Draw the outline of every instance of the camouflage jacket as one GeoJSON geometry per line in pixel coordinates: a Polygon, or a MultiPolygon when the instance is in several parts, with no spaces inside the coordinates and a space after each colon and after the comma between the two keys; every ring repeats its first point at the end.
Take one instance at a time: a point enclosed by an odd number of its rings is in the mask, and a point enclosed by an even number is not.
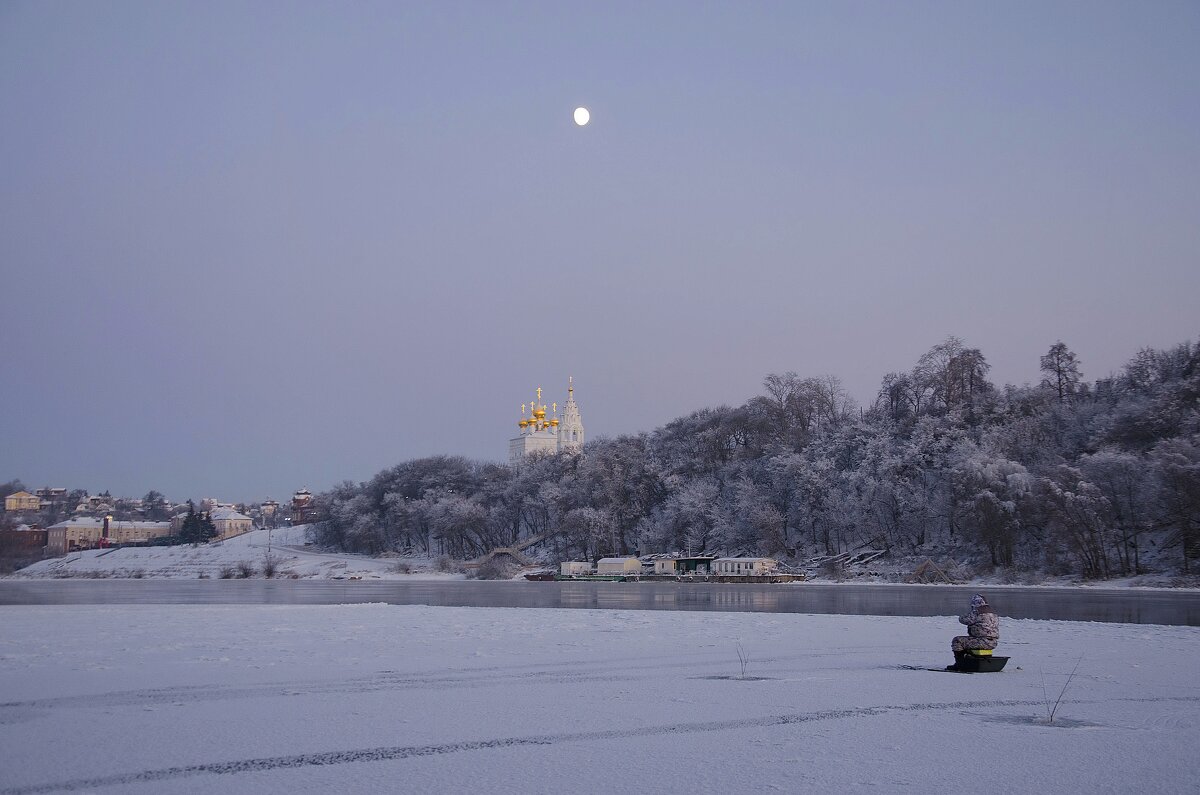
{"type": "Polygon", "coordinates": [[[994,641],[999,641],[999,623],[997,614],[988,606],[984,606],[958,618],[961,623],[967,626],[968,635],[973,638],[979,638],[994,641]]]}

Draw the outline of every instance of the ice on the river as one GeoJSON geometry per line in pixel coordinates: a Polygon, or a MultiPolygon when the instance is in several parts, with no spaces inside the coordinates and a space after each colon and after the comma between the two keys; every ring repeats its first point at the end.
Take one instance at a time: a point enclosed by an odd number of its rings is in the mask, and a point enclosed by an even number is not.
{"type": "Polygon", "coordinates": [[[660,792],[816,791],[997,792],[1194,791],[1200,772],[1200,691],[1193,662],[1200,654],[1200,628],[1004,620],[1002,650],[1013,658],[1002,674],[963,675],[900,668],[947,664],[949,638],[960,629],[954,619],[819,615],[423,607],[372,604],[333,606],[0,606],[0,792],[94,791],[131,793],[236,792],[612,792],[614,788],[660,792]],[[1076,664],[1052,725],[1046,717],[1076,664]],[[743,678],[737,647],[748,657],[743,678]]]}

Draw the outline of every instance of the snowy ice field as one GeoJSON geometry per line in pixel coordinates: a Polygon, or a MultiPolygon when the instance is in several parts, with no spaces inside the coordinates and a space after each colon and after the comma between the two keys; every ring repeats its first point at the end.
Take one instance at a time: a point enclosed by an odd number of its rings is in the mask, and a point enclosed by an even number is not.
{"type": "Polygon", "coordinates": [[[1013,657],[1003,673],[971,675],[901,669],[900,665],[939,666],[949,663],[948,640],[960,627],[954,619],[787,614],[426,607],[371,604],[330,606],[0,606],[0,793],[80,791],[145,793],[220,792],[672,792],[829,791],[980,792],[1196,792],[1200,782],[1200,628],[1003,619],[1001,651],[1013,657]],[[1051,725],[1046,714],[1077,665],[1051,725]],[[737,646],[749,657],[743,679],[737,646]]]}

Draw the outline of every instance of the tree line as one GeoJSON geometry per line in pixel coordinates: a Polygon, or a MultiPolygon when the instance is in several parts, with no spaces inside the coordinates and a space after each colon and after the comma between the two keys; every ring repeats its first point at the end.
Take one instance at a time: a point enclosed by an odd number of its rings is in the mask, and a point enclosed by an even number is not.
{"type": "Polygon", "coordinates": [[[326,519],[317,525],[318,543],[367,554],[395,551],[468,558],[545,533],[548,555],[565,559],[659,552],[759,554],[802,560],[868,548],[913,556],[943,551],[982,566],[1102,579],[1144,573],[1149,567],[1189,573],[1200,550],[1200,345],[1186,342],[1166,350],[1142,349],[1117,375],[1086,382],[1077,355],[1058,341],[1040,359],[1037,385],[997,387],[988,380],[989,366],[982,352],[951,336],[925,353],[910,370],[885,375],[873,405],[858,407],[835,376],[802,377],[793,372],[767,375],[762,393],[739,406],[702,409],[649,432],[590,441],[581,454],[537,455],[514,467],[445,456],[406,461],[360,484],[346,482],[317,497],[326,519]]]}

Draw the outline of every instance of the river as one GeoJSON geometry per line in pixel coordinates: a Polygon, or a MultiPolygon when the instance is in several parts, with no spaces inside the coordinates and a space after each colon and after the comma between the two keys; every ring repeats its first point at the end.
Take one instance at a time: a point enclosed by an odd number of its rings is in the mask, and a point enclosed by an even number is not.
{"type": "Polygon", "coordinates": [[[1200,626],[1200,591],[1102,588],[992,587],[803,583],[779,584],[707,584],[644,582],[416,581],[242,580],[7,580],[0,580],[0,605],[133,604],[331,604],[376,603],[491,607],[780,612],[899,616],[949,616],[964,613],[971,594],[981,590],[1002,616],[1016,618],[1200,626]]]}

